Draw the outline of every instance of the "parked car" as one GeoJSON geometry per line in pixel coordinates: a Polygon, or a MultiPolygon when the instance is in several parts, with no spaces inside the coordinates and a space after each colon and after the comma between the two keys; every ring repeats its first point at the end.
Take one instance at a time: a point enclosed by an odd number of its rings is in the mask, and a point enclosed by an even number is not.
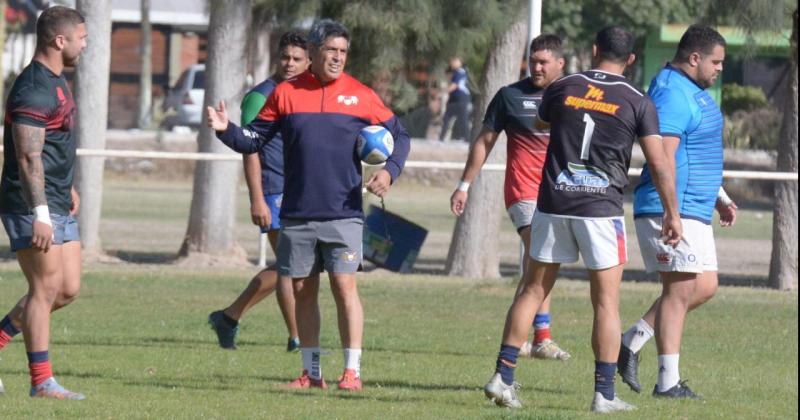
{"type": "Polygon", "coordinates": [[[165,113],[174,108],[175,113],[165,118],[164,125],[168,130],[177,125],[194,127],[195,128],[201,124],[202,119],[204,92],[204,86],[205,64],[194,64],[182,73],[175,85],[168,92],[163,103],[162,108],[165,113]]]}

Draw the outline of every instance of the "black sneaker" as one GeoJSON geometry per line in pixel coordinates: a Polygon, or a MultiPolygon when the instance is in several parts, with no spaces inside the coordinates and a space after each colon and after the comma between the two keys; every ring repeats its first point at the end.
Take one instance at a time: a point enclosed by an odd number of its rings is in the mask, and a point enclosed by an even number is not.
{"type": "Polygon", "coordinates": [[[641,390],[641,386],[638,380],[639,353],[635,353],[623,344],[620,348],[617,365],[618,372],[622,378],[623,382],[629,385],[632,390],[638,394],[641,390]]]}
{"type": "Polygon", "coordinates": [[[702,397],[700,395],[696,394],[686,385],[686,381],[682,381],[677,384],[671,388],[666,391],[660,392],[659,393],[657,385],[654,387],[653,394],[654,397],[681,398],[695,399],[699,399],[702,397]]]}
{"type": "Polygon", "coordinates": [[[208,323],[216,333],[220,347],[233,350],[237,349],[235,342],[235,338],[239,329],[238,325],[231,327],[229,323],[225,318],[222,310],[211,312],[208,318],[208,323]]]}
{"type": "Polygon", "coordinates": [[[300,341],[298,337],[290,337],[288,340],[286,351],[291,353],[292,352],[296,352],[300,350],[300,341]]]}

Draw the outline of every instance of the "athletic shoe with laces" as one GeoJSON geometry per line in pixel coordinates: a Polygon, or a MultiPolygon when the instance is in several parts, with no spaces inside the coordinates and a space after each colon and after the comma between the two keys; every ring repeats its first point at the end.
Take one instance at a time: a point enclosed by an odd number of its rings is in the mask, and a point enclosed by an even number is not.
{"type": "Polygon", "coordinates": [[[239,330],[239,326],[230,327],[224,318],[224,314],[222,310],[216,311],[209,314],[208,323],[210,326],[216,333],[219,345],[221,348],[234,350],[238,348],[234,342],[239,330]]]}
{"type": "Polygon", "coordinates": [[[290,337],[288,340],[286,351],[291,353],[292,352],[296,352],[300,350],[300,341],[298,337],[290,337]]]}
{"type": "Polygon", "coordinates": [[[495,373],[487,384],[485,385],[484,390],[485,396],[494,402],[497,406],[512,408],[521,408],[522,404],[517,395],[517,390],[522,387],[519,383],[515,382],[511,385],[508,385],[503,382],[500,373],[495,373]]]}
{"type": "Polygon", "coordinates": [[[520,348],[518,355],[524,357],[531,357],[531,355],[532,343],[529,341],[525,341],[520,348]]]}
{"type": "Polygon", "coordinates": [[[51,398],[61,400],[86,400],[85,396],[82,394],[70,391],[58,384],[54,377],[51,377],[40,384],[30,389],[30,397],[41,398],[51,398]]]}
{"type": "Polygon", "coordinates": [[[623,401],[615,394],[613,400],[608,400],[599,392],[595,392],[594,398],[592,402],[591,409],[592,412],[603,413],[608,413],[620,411],[631,411],[636,409],[636,407],[623,401]]]}
{"type": "Polygon", "coordinates": [[[342,375],[338,379],[339,382],[338,387],[339,390],[352,391],[361,391],[363,387],[360,377],[356,376],[356,369],[345,369],[342,375]]]}
{"type": "Polygon", "coordinates": [[[634,352],[623,344],[620,347],[620,351],[617,364],[617,369],[624,383],[626,383],[634,392],[639,393],[641,390],[641,386],[638,380],[638,367],[640,359],[640,354],[634,352]]]}
{"type": "Polygon", "coordinates": [[[667,390],[662,392],[658,392],[658,388],[657,384],[654,388],[653,393],[653,397],[679,398],[694,399],[699,399],[702,397],[700,395],[696,394],[690,389],[686,383],[688,381],[680,381],[679,383],[667,390]]]}
{"type": "Polygon", "coordinates": [[[307,370],[304,370],[301,376],[293,381],[286,385],[286,388],[291,389],[305,389],[314,388],[327,389],[327,385],[324,379],[320,378],[319,380],[311,378],[310,377],[307,370]]]}
{"type": "Polygon", "coordinates": [[[531,356],[535,358],[557,360],[565,361],[571,358],[570,354],[559,347],[557,343],[550,339],[544,339],[541,343],[534,345],[531,350],[531,356]]]}

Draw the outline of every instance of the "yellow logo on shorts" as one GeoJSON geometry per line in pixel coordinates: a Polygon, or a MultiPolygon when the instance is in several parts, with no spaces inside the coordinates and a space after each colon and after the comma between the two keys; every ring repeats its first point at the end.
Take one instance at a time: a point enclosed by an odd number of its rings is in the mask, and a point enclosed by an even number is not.
{"type": "Polygon", "coordinates": [[[355,262],[356,260],[356,252],[354,251],[345,251],[342,255],[342,259],[347,262],[355,262]]]}

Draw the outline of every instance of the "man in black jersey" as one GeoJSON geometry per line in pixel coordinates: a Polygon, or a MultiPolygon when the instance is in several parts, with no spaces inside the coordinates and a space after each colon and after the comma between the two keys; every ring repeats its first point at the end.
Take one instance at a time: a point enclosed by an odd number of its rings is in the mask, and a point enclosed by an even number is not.
{"type": "Polygon", "coordinates": [[[580,253],[588,269],[594,317],[592,344],[595,355],[595,392],[591,410],[599,413],[634,409],[615,395],[614,384],[619,347],[620,325],[618,305],[623,266],[627,259],[622,201],[633,143],[638,137],[665,208],[663,233],[671,245],[677,244],[682,234],[674,183],[674,169],[669,164],[662,147],[656,110],[649,98],[622,75],[626,67],[633,63],[633,34],[621,28],[609,27],[598,32],[593,49],[593,70],[564,77],[547,87],[538,111],[538,127],[550,126],[550,139],[535,213],[532,220],[529,268],[523,285],[508,313],[495,374],[485,387],[485,394],[500,406],[521,407],[513,380],[519,348],[525,341],[533,315],[552,289],[561,263],[576,262],[580,253]]]}
{"type": "MultiPolygon", "coordinates": [[[[451,210],[457,216],[461,215],[467,204],[469,185],[477,176],[498,139],[501,132],[505,131],[507,138],[507,161],[504,186],[505,203],[509,215],[523,243],[525,255],[529,253],[531,220],[535,210],[549,138],[549,131],[535,129],[534,123],[543,92],[554,81],[562,77],[564,62],[562,41],[556,34],[542,34],[532,40],[529,51],[529,65],[531,76],[502,88],[494,96],[486,111],[483,128],[472,143],[461,181],[451,197],[451,210]]],[[[550,328],[550,297],[548,296],[538,310],[533,322],[534,336],[532,341],[523,344],[519,355],[544,359],[567,360],[572,356],[560,348],[552,338],[550,328]]],[[[523,273],[527,263],[527,256],[523,266],[523,273]]]]}
{"type": "Polygon", "coordinates": [[[64,67],[76,65],[86,42],[87,33],[83,17],[73,9],[57,6],[44,10],[37,21],[37,44],[33,60],[18,76],[8,95],[4,125],[4,159],[0,189],[0,216],[29,287],[28,292],[0,322],[0,348],[21,330],[24,336],[31,377],[30,397],[82,400],[85,396],[65,389],[54,380],[48,352],[50,313],[72,302],[77,296],[80,286],[81,255],[77,224],[74,218],[79,202],[73,183],[76,142],[74,135],[75,104],[63,71],[64,67]]]}

